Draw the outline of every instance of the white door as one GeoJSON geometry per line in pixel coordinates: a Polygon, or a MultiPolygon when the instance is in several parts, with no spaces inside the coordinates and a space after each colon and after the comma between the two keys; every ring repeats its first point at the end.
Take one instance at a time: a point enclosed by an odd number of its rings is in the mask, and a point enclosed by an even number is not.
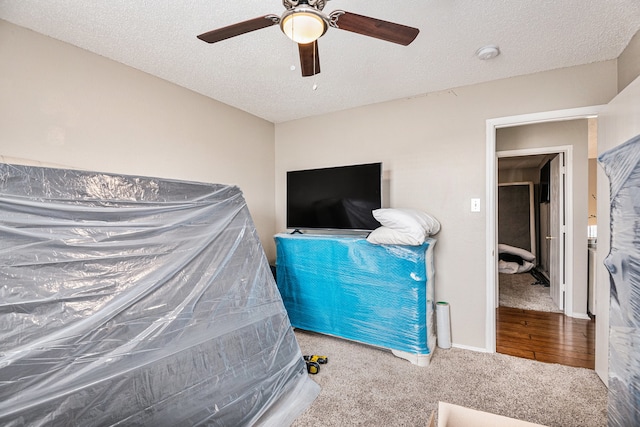
{"type": "Polygon", "coordinates": [[[550,291],[552,299],[559,309],[564,310],[564,227],[565,223],[564,216],[564,154],[560,153],[551,161],[550,174],[550,202],[549,225],[549,233],[546,237],[549,244],[549,269],[550,291]]]}

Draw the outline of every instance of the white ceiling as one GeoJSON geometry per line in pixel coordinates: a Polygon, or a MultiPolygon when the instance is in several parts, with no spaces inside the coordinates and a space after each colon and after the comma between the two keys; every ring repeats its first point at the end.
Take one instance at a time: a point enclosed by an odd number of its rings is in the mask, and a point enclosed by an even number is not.
{"type": "Polygon", "coordinates": [[[419,28],[421,34],[407,47],[331,28],[318,42],[322,73],[314,77],[301,78],[296,46],[275,26],[209,45],[197,39],[195,35],[224,26],[268,14],[281,14],[284,10],[281,0],[186,0],[182,1],[120,0],[0,0],[0,18],[137,68],[275,123],[391,100],[415,96],[475,83],[616,58],[640,27],[640,0],[406,0],[400,1],[330,0],[324,10],[327,14],[338,9],[419,28]],[[488,44],[499,44],[502,54],[491,61],[481,61],[474,56],[477,49],[488,44]]]}

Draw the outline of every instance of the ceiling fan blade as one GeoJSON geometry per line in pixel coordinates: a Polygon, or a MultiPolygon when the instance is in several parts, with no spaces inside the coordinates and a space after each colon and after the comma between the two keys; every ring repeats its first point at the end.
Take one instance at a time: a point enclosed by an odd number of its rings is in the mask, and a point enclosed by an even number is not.
{"type": "Polygon", "coordinates": [[[264,16],[234,24],[198,35],[197,38],[208,43],[213,43],[250,32],[271,26],[279,23],[280,17],[273,15],[264,16]]]}
{"type": "Polygon", "coordinates": [[[317,40],[313,42],[306,44],[298,44],[301,66],[302,76],[305,77],[312,76],[316,74],[320,73],[320,65],[318,51],[318,44],[317,40]]]}
{"type": "Polygon", "coordinates": [[[410,44],[418,35],[419,29],[378,19],[339,10],[330,13],[330,18],[337,28],[399,44],[406,46],[410,44]]]}

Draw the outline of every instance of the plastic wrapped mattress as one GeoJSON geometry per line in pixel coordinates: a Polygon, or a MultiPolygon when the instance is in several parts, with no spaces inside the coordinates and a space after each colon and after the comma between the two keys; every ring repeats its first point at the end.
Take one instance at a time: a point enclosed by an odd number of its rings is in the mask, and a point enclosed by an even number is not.
{"type": "Polygon", "coordinates": [[[287,425],[312,402],[320,389],[308,377],[299,348],[240,189],[230,186],[1,164],[0,173],[0,426],[195,426],[287,425]]]}
{"type": "Polygon", "coordinates": [[[610,274],[611,291],[609,321],[609,403],[608,408],[609,426],[640,426],[640,235],[640,135],[600,155],[599,160],[610,181],[610,214],[611,230],[610,251],[604,262],[610,274]]]}
{"type": "Polygon", "coordinates": [[[275,236],[277,252],[277,282],[293,326],[302,329],[327,334],[393,350],[394,354],[421,366],[428,364],[436,342],[434,323],[434,284],[433,251],[436,240],[430,238],[421,246],[387,245],[374,245],[363,238],[342,236],[289,234],[279,234],[275,236]]]}

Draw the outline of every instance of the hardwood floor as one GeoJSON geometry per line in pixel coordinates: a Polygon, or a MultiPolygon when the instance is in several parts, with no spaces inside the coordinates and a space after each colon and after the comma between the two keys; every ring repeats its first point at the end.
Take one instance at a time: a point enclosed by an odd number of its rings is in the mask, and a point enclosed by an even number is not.
{"type": "Polygon", "coordinates": [[[498,307],[497,312],[496,352],[551,363],[594,369],[595,363],[595,321],[571,318],[559,313],[540,312],[504,307],[498,307]]]}

